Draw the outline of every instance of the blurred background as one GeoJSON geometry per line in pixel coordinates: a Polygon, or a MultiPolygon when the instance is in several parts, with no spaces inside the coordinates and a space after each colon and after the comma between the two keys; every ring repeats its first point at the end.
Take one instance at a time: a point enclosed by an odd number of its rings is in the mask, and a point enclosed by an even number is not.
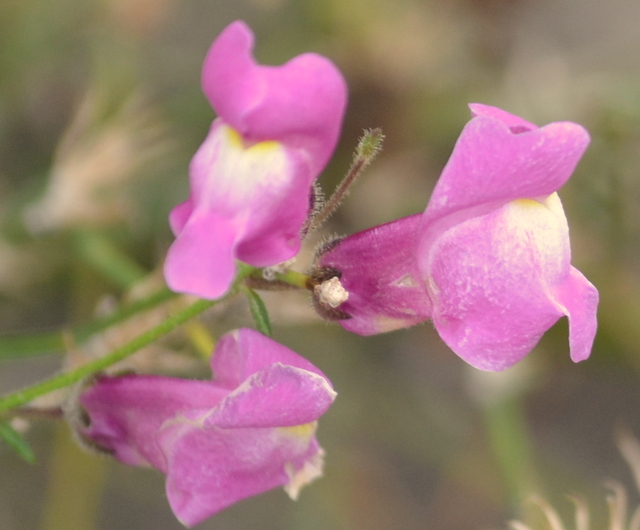
{"type": "MultiPolygon", "coordinates": [[[[339,149],[320,181],[327,192],[341,180],[362,129],[381,126],[387,136],[384,151],[322,233],[348,234],[422,210],[468,116],[467,102],[493,104],[540,125],[568,119],[586,126],[593,143],[569,183],[560,192],[571,227],[573,262],[600,290],[599,331],[591,359],[575,366],[569,359],[566,321],[559,322],[521,365],[500,374],[485,374],[469,368],[442,343],[430,324],[375,337],[356,337],[315,317],[305,292],[265,296],[274,324],[274,337],[312,361],[331,378],[340,398],[320,422],[319,439],[327,453],[325,477],[304,490],[295,504],[279,489],[240,503],[196,527],[201,529],[504,530],[511,518],[525,519],[532,528],[548,528],[529,499],[534,492],[549,501],[567,521],[574,509],[566,494],[579,493],[591,507],[593,528],[606,528],[605,476],[624,483],[634,507],[639,501],[630,470],[615,447],[615,430],[627,427],[640,436],[640,178],[640,3],[631,0],[136,0],[3,0],[0,4],[0,333],[37,333],[83,325],[119,305],[161,287],[159,268],[172,237],[166,219],[170,208],[188,196],[187,165],[215,115],[200,90],[200,68],[209,44],[228,23],[241,17],[255,30],[257,60],[276,65],[309,50],[329,56],[349,81],[350,100],[339,149]]],[[[136,469],[80,451],[62,422],[42,420],[20,424],[39,461],[29,466],[4,446],[0,447],[0,528],[8,530],[179,529],[164,496],[164,477],[155,471],[136,469]]],[[[110,350],[162,315],[164,308],[79,346],[67,340],[64,353],[43,354],[37,346],[0,351],[0,392],[5,393],[110,350]]],[[[207,377],[206,366],[192,354],[199,328],[192,327],[133,359],[139,371],[207,377]]],[[[201,322],[215,334],[251,323],[243,299],[208,314],[201,322]]],[[[305,270],[314,245],[311,241],[295,268],[305,270]]]]}

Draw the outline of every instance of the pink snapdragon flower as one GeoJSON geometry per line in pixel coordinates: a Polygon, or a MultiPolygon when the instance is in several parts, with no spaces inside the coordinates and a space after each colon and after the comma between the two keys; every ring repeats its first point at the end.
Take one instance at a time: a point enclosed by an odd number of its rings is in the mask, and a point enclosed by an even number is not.
{"type": "Polygon", "coordinates": [[[235,259],[258,267],[272,266],[296,256],[301,244],[300,231],[308,215],[311,187],[330,157],[337,142],[346,103],[346,83],[337,68],[327,59],[312,53],[301,55],[278,67],[258,66],[252,57],[253,35],[245,23],[237,21],[228,26],[213,43],[205,60],[202,75],[203,90],[217,114],[207,137],[190,163],[190,198],[170,212],[170,225],[177,239],[169,249],[165,265],[165,279],[172,290],[211,299],[218,298],[227,291],[235,274],[235,259]]]}
{"type": "Polygon", "coordinates": [[[91,444],[113,455],[123,463],[138,466],[153,466],[166,474],[166,491],[173,512],[184,525],[191,526],[242,499],[282,485],[293,499],[301,487],[322,474],[323,452],[315,438],[317,419],[328,409],[336,395],[326,377],[310,363],[282,345],[250,329],[240,329],[225,335],[218,342],[211,361],[211,367],[215,375],[213,381],[186,380],[159,376],[127,375],[119,377],[103,377],[81,395],[80,402],[87,414],[89,422],[80,435],[91,444]]]}
{"type": "Polygon", "coordinates": [[[431,318],[440,335],[456,354],[479,369],[496,371],[504,369],[522,359],[561,316],[569,317],[571,358],[577,362],[589,357],[596,329],[597,290],[571,263],[568,225],[556,191],[568,180],[590,140],[582,126],[567,122],[553,123],[540,128],[497,108],[472,103],[473,119],[466,125],[437,184],[425,212],[367,230],[337,242],[319,257],[317,266],[335,274],[350,297],[336,309],[342,313],[341,325],[352,332],[368,335],[405,327],[431,318]]]}

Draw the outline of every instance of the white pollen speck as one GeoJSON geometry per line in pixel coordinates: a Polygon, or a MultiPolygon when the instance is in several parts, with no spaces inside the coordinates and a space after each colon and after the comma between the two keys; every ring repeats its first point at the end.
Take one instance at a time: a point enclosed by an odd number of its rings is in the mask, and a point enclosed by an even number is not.
{"type": "Polygon", "coordinates": [[[349,293],[344,288],[337,277],[334,277],[314,287],[314,292],[319,302],[332,308],[336,308],[349,299],[349,293]]]}

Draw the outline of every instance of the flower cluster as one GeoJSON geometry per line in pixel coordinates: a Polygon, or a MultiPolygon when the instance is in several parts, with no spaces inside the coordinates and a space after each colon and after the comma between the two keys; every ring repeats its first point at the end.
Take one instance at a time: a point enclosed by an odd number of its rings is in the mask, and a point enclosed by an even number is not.
{"type": "MultiPolygon", "coordinates": [[[[597,291],[572,264],[567,223],[557,191],[568,180],[590,140],[581,126],[565,122],[539,127],[496,108],[473,104],[471,121],[465,127],[424,212],[321,245],[304,286],[313,291],[318,312],[356,334],[369,335],[405,327],[431,319],[446,344],[469,364],[484,370],[503,370],[523,358],[561,316],[569,317],[571,358],[577,362],[589,356],[596,329],[597,291]]],[[[170,213],[170,224],[176,238],[168,252],[164,270],[167,283],[174,291],[216,300],[229,291],[236,275],[237,260],[261,269],[283,263],[297,254],[314,210],[314,183],[337,143],[346,101],[346,84],[332,62],[313,54],[300,55],[279,68],[256,65],[251,55],[252,33],[241,21],[227,27],[210,48],[203,68],[203,89],[218,116],[190,165],[191,196],[170,213]]],[[[316,422],[336,396],[327,378],[308,361],[258,332],[242,329],[221,337],[212,356],[213,382],[135,375],[99,378],[79,399],[88,420],[81,430],[82,438],[127,464],[153,466],[167,475],[167,494],[175,515],[190,526],[243,498],[283,485],[294,499],[300,487],[321,473],[323,454],[315,438],[316,422]]],[[[261,275],[265,282],[274,281],[268,274],[261,275]]],[[[327,218],[329,208],[317,218],[327,218]]]]}
{"type": "MultiPolygon", "coordinates": [[[[293,257],[301,246],[301,231],[312,207],[313,183],[329,159],[337,142],[346,103],[346,83],[337,68],[323,57],[311,53],[298,56],[280,67],[258,66],[252,57],[253,34],[242,21],[230,24],[213,43],[205,59],[202,75],[203,90],[218,116],[190,164],[191,197],[171,211],[169,222],[176,238],[165,260],[165,279],[172,290],[215,300],[228,290],[236,273],[236,259],[257,267],[270,267],[293,257]]],[[[321,474],[323,453],[315,438],[316,422],[336,397],[329,381],[320,371],[292,351],[255,331],[243,328],[220,339],[212,357],[213,382],[138,375],[101,378],[79,398],[88,421],[79,434],[88,443],[130,465],[153,466],[167,475],[167,497],[176,516],[189,527],[235,502],[282,485],[293,499],[303,485],[321,474]]]]}

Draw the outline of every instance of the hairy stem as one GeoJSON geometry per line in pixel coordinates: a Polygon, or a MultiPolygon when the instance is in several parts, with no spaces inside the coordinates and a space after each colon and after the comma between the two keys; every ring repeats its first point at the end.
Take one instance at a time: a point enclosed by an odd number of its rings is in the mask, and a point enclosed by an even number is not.
{"type": "Polygon", "coordinates": [[[317,213],[313,217],[310,222],[308,229],[303,232],[310,234],[321,226],[335,211],[340,205],[349,192],[354,182],[371,163],[380,151],[384,137],[382,129],[377,128],[370,130],[366,130],[360,140],[355,152],[353,161],[347,173],[334,192],[317,213]]]}

